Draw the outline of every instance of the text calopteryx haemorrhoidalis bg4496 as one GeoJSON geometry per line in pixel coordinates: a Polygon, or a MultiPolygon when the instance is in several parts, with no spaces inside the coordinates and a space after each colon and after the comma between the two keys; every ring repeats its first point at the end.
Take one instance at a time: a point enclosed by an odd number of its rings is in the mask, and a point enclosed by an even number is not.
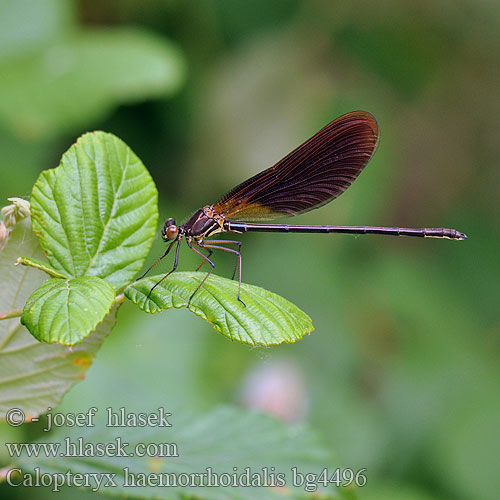
{"type": "Polygon", "coordinates": [[[175,260],[172,270],[153,286],[149,293],[177,268],[180,244],[183,238],[189,247],[204,259],[200,266],[207,262],[211,265],[211,269],[191,296],[189,302],[214,269],[215,265],[210,258],[215,248],[235,254],[237,259],[234,275],[239,268],[239,285],[238,298],[240,302],[241,280],[241,242],[234,240],[204,240],[217,234],[226,232],[241,233],[250,231],[277,232],[369,234],[442,238],[461,240],[468,238],[465,234],[454,229],[442,228],[411,228],[366,226],[292,225],[273,224],[257,222],[298,215],[325,205],[343,193],[354,181],[372,157],[379,139],[379,128],[373,115],[363,111],[355,111],[337,118],[273,166],[248,179],[228,192],[215,205],[207,205],[200,209],[184,224],[178,226],[174,218],[167,219],[162,230],[162,239],[169,244],[166,251],[142,276],[167,255],[176,242],[175,260]],[[202,254],[201,249],[206,250],[208,255],[202,254]],[[236,245],[230,249],[225,245],[236,245]]]}

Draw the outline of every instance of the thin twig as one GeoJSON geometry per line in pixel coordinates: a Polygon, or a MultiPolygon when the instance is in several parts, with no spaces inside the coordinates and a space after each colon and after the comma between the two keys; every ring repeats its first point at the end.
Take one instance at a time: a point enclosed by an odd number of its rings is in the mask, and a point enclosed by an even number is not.
{"type": "Polygon", "coordinates": [[[12,310],[4,313],[0,313],[0,320],[13,318],[21,316],[23,311],[20,309],[14,309],[12,310]]]}

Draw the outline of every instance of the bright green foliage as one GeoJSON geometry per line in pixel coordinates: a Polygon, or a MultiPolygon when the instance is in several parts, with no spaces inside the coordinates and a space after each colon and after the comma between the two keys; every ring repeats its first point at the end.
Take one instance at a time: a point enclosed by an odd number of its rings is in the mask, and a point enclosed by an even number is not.
{"type": "Polygon", "coordinates": [[[111,134],[96,132],[84,135],[65,154],[58,168],[45,171],[41,174],[32,191],[31,204],[33,227],[52,267],[57,271],[69,277],[96,276],[106,279],[118,291],[128,284],[140,269],[152,243],[157,223],[157,190],[149,174],[140,160],[122,141],[111,134]]]}
{"type": "MultiPolygon", "coordinates": [[[[143,264],[153,240],[158,217],[156,188],[147,170],[131,150],[115,136],[102,132],[85,134],[64,154],[60,167],[42,172],[32,191],[31,208],[34,229],[51,266],[37,260],[19,259],[20,263],[43,270],[54,277],[33,293],[23,311],[22,322],[38,340],[72,345],[82,341],[107,314],[115,297],[115,290],[120,291],[131,282],[143,264]]],[[[237,300],[238,283],[212,275],[196,294],[188,307],[191,311],[214,325],[215,329],[232,340],[252,345],[273,345],[295,342],[313,330],[311,319],[293,304],[275,294],[254,286],[243,284],[241,297],[245,305],[237,300]]],[[[146,299],[150,289],[162,276],[143,280],[127,289],[126,295],[147,312],[158,312],[169,308],[185,306],[206,273],[177,273],[156,288],[150,300],[146,299]]]]}
{"type": "MultiPolygon", "coordinates": [[[[19,461],[23,471],[27,473],[39,467],[42,472],[64,472],[69,469],[74,473],[115,473],[116,486],[99,489],[100,493],[117,496],[133,494],[135,498],[181,500],[194,495],[198,498],[213,500],[237,499],[242,500],[262,499],[305,498],[311,495],[301,487],[294,488],[291,479],[291,468],[296,467],[301,472],[320,473],[324,466],[331,470],[338,465],[330,454],[307,428],[288,426],[274,418],[256,412],[239,410],[232,408],[220,408],[191,418],[183,417],[180,423],[174,414],[169,420],[172,428],[160,427],[148,429],[146,436],[144,428],[136,427],[107,428],[102,425],[96,425],[95,430],[82,428],[65,429],[52,437],[51,442],[62,442],[67,435],[73,440],[78,436],[88,443],[112,442],[119,437],[122,442],[129,443],[124,451],[131,452],[138,443],[176,443],[178,456],[152,457],[129,456],[125,457],[49,457],[45,456],[33,457],[23,456],[19,461]],[[205,473],[207,468],[212,468],[212,474],[243,474],[247,466],[252,473],[264,476],[264,471],[284,474],[286,488],[258,487],[201,487],[156,487],[151,485],[138,488],[124,487],[124,469],[128,467],[129,473],[149,476],[154,481],[153,475],[169,473],[171,477],[188,474],[205,473]]],[[[316,494],[321,493],[321,498],[341,498],[341,488],[330,487],[326,490],[320,486],[316,494]]],[[[171,456],[177,451],[172,448],[165,448],[171,456]]]]}
{"type": "Polygon", "coordinates": [[[56,342],[66,345],[72,345],[81,341],[90,334],[111,309],[115,296],[114,288],[103,279],[91,276],[85,276],[79,278],[69,279],[54,278],[46,282],[35,291],[28,300],[25,305],[21,321],[38,340],[50,343],[56,342]]]}
{"type": "MultiPolygon", "coordinates": [[[[84,135],[65,154],[58,168],[42,172],[33,189],[31,200],[33,228],[50,263],[50,269],[41,262],[21,258],[19,262],[46,271],[54,278],[33,293],[23,311],[22,321],[36,338],[43,341],[72,345],[84,339],[107,314],[115,297],[114,289],[120,291],[131,282],[143,264],[153,240],[157,222],[157,190],[149,174],[141,162],[123,142],[111,134],[97,132],[84,135]]],[[[212,275],[196,294],[188,307],[191,311],[214,325],[215,329],[232,340],[252,345],[273,345],[295,342],[313,330],[311,318],[284,298],[258,287],[242,284],[241,297],[245,305],[237,300],[238,283],[212,275]]],[[[185,306],[206,273],[176,273],[156,288],[150,300],[146,299],[150,289],[162,276],[143,280],[127,289],[126,295],[147,312],[158,312],[169,308],[185,306]]]]}
{"type": "MultiPolygon", "coordinates": [[[[105,336],[108,335],[115,321],[115,308],[85,340],[70,350],[62,345],[48,345],[38,341],[21,325],[18,316],[0,321],[0,418],[4,417],[7,410],[14,407],[20,408],[29,416],[36,416],[46,411],[48,407],[56,407],[72,385],[83,378],[84,373],[91,363],[105,336]]],[[[17,224],[8,224],[9,238],[0,252],[0,275],[2,279],[2,292],[0,296],[0,311],[5,312],[22,308],[29,294],[46,280],[46,275],[38,271],[15,265],[17,256],[22,253],[29,256],[34,260],[42,258],[43,253],[37,240],[31,229],[30,217],[19,216],[17,224]]],[[[2,211],[6,222],[5,211],[2,211]]]]}
{"type": "MultiPolygon", "coordinates": [[[[237,300],[238,282],[217,276],[211,275],[193,297],[189,306],[190,310],[212,324],[216,330],[232,340],[252,345],[276,345],[284,342],[293,343],[312,331],[313,326],[310,318],[296,306],[287,300],[269,291],[253,285],[242,284],[241,298],[245,305],[237,300]]],[[[147,296],[152,286],[160,280],[162,276],[154,276],[137,282],[126,289],[125,295],[143,310],[152,313],[159,312],[173,307],[178,308],[187,306],[189,298],[194,292],[206,274],[202,272],[179,272],[171,275],[155,288],[148,300],[147,296]]]]}

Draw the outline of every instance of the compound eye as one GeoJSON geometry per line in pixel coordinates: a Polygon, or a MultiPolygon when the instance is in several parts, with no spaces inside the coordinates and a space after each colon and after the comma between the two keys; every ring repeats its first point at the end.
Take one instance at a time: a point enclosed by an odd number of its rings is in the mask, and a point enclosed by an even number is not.
{"type": "Polygon", "coordinates": [[[170,240],[177,238],[178,234],[178,228],[175,224],[171,224],[173,225],[168,226],[166,230],[166,238],[170,240]]]}
{"type": "Polygon", "coordinates": [[[161,233],[162,235],[163,240],[166,241],[170,239],[174,239],[177,237],[178,233],[178,227],[177,227],[175,219],[171,218],[170,218],[166,220],[161,233]]]}

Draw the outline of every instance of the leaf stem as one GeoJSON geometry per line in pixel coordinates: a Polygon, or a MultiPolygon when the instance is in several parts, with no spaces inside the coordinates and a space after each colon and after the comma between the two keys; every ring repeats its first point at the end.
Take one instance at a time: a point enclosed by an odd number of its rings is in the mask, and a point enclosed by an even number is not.
{"type": "Polygon", "coordinates": [[[16,265],[20,264],[26,266],[35,268],[45,272],[50,276],[56,278],[61,278],[65,279],[68,277],[64,275],[47,266],[41,262],[35,261],[30,259],[26,257],[19,257],[16,261],[16,265]]]}
{"type": "Polygon", "coordinates": [[[114,301],[115,305],[120,305],[124,302],[126,297],[125,297],[124,293],[122,293],[116,296],[114,301]]]}
{"type": "Polygon", "coordinates": [[[23,311],[20,309],[14,309],[10,311],[5,313],[0,313],[0,320],[13,318],[21,316],[23,311]]]}

